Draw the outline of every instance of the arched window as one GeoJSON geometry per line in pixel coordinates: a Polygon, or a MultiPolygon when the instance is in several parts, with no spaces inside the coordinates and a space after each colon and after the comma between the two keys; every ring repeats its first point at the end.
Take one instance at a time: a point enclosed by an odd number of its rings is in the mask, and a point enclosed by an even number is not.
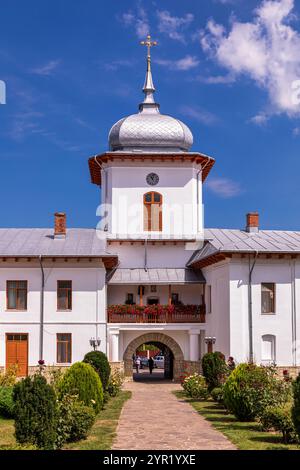
{"type": "Polygon", "coordinates": [[[149,192],[144,195],[144,231],[162,231],[162,195],[156,192],[149,192]]]}
{"type": "Polygon", "coordinates": [[[276,360],[276,339],[274,335],[263,335],[262,338],[262,358],[261,356],[262,361],[275,362],[276,360]]]}

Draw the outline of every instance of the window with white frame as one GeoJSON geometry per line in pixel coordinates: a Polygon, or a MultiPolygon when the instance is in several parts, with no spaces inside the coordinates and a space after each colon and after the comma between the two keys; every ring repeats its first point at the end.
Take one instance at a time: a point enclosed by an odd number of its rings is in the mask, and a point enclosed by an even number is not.
{"type": "Polygon", "coordinates": [[[262,338],[262,353],[261,355],[262,361],[275,362],[276,360],[276,339],[274,335],[263,335],[262,338]]]}

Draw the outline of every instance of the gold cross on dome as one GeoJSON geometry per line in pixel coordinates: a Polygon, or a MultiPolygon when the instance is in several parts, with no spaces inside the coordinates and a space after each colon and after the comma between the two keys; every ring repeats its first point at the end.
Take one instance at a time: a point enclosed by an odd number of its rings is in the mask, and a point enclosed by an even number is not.
{"type": "Polygon", "coordinates": [[[151,55],[151,47],[158,45],[158,42],[156,41],[151,41],[151,36],[149,35],[147,35],[147,37],[145,41],[141,41],[140,44],[144,46],[147,46],[147,57],[148,71],[150,67],[151,55]]]}

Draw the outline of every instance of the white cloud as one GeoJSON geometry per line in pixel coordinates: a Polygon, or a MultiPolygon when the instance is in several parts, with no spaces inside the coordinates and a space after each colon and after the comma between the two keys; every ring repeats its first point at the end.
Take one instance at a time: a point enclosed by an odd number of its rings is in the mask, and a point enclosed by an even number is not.
{"type": "Polygon", "coordinates": [[[158,31],[161,33],[167,34],[169,38],[173,39],[185,43],[185,36],[183,32],[191,23],[194,19],[194,14],[188,13],[181,17],[172,16],[169,11],[165,10],[163,11],[157,11],[158,23],[158,31]]]}
{"type": "Polygon", "coordinates": [[[43,76],[48,76],[52,75],[54,71],[59,65],[61,61],[59,60],[52,60],[47,63],[41,66],[34,68],[30,70],[31,73],[43,76]]]}
{"type": "Polygon", "coordinates": [[[289,24],[295,18],[293,14],[294,0],[263,0],[260,5],[254,12],[254,17],[252,21],[243,23],[236,20],[232,21],[231,30],[227,33],[223,26],[216,23],[212,20],[208,21],[206,30],[202,32],[200,40],[203,50],[213,57],[231,73],[237,76],[243,74],[251,78],[259,86],[267,90],[271,106],[271,113],[285,113],[291,117],[300,114],[300,103],[295,100],[295,93],[292,88],[294,82],[300,78],[300,33],[289,24]]]}
{"type": "Polygon", "coordinates": [[[300,136],[300,127],[297,127],[293,129],[293,135],[297,137],[300,136]]]}
{"type": "Polygon", "coordinates": [[[145,9],[139,5],[135,14],[130,11],[122,14],[118,17],[119,21],[127,27],[130,26],[134,26],[136,34],[139,39],[144,39],[149,33],[150,29],[148,17],[145,9]]]}
{"type": "Polygon", "coordinates": [[[167,67],[172,70],[176,70],[183,71],[189,70],[198,66],[199,62],[199,60],[194,56],[187,55],[184,58],[176,60],[164,59],[156,59],[158,58],[153,59],[154,62],[160,65],[167,67]]]}
{"type": "Polygon", "coordinates": [[[229,84],[235,82],[235,76],[231,74],[229,74],[225,75],[207,76],[203,76],[201,75],[197,77],[196,78],[197,81],[208,84],[229,84]]]}
{"type": "Polygon", "coordinates": [[[265,114],[264,113],[260,113],[250,119],[250,123],[251,122],[254,124],[261,126],[265,125],[268,121],[269,117],[265,114]]]}
{"type": "Polygon", "coordinates": [[[219,196],[225,198],[229,198],[234,197],[238,195],[242,192],[241,189],[240,184],[229,179],[219,177],[221,178],[209,178],[206,183],[206,187],[213,192],[219,196]]]}
{"type": "Polygon", "coordinates": [[[114,60],[110,62],[101,63],[100,65],[106,70],[109,71],[115,71],[122,67],[130,67],[134,65],[135,61],[133,60],[120,59],[118,60],[114,60]]]}
{"type": "Polygon", "coordinates": [[[120,15],[120,21],[124,23],[125,26],[127,26],[131,25],[134,21],[135,17],[133,13],[129,12],[128,12],[120,15]]]}
{"type": "Polygon", "coordinates": [[[16,141],[22,141],[26,137],[33,134],[40,134],[44,132],[44,129],[41,127],[40,122],[44,115],[42,113],[33,111],[28,111],[24,112],[19,112],[13,115],[12,125],[9,134],[10,138],[16,141]]]}
{"type": "Polygon", "coordinates": [[[232,4],[236,3],[236,0],[214,0],[215,3],[227,4],[232,4]]]}
{"type": "Polygon", "coordinates": [[[208,111],[202,109],[198,107],[185,105],[180,108],[180,112],[184,115],[199,122],[203,124],[210,125],[212,125],[218,122],[219,118],[212,113],[208,111]]]}

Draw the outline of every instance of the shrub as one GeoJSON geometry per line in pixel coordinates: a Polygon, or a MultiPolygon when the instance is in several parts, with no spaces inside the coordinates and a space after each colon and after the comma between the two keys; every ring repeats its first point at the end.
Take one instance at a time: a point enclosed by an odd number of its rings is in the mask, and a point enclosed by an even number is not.
{"type": "Polygon", "coordinates": [[[95,411],[90,407],[85,406],[84,404],[78,401],[78,397],[75,395],[66,394],[58,401],[58,415],[57,436],[57,440],[56,442],[57,448],[61,448],[64,443],[76,441],[86,437],[95,420],[95,411]]]}
{"type": "Polygon", "coordinates": [[[274,430],[282,433],[283,438],[283,442],[286,444],[297,441],[296,432],[292,418],[291,408],[291,404],[287,404],[285,405],[272,407],[268,407],[263,411],[261,416],[260,421],[264,430],[274,430]]]}
{"type": "Polygon", "coordinates": [[[206,380],[208,388],[210,392],[213,388],[219,387],[224,382],[226,378],[229,374],[229,371],[225,361],[224,355],[219,352],[214,352],[212,353],[207,353],[203,356],[202,361],[202,366],[203,374],[206,380]]]}
{"type": "Polygon", "coordinates": [[[59,386],[63,376],[64,372],[61,368],[57,368],[53,366],[48,366],[48,373],[49,381],[50,385],[54,388],[55,393],[58,393],[59,391],[59,386]]]}
{"type": "Polygon", "coordinates": [[[14,410],[13,391],[13,387],[0,387],[0,416],[6,418],[13,418],[14,416],[14,410]]]}
{"type": "Polygon", "coordinates": [[[90,407],[86,406],[81,403],[75,403],[73,407],[71,416],[72,416],[71,420],[70,433],[68,441],[72,442],[77,441],[81,439],[85,439],[89,432],[95,421],[95,417],[96,417],[94,409],[90,407]]]}
{"type": "Polygon", "coordinates": [[[48,384],[43,376],[38,374],[32,377],[28,377],[15,384],[13,392],[15,419],[15,432],[16,440],[21,444],[32,444],[41,449],[54,449],[56,440],[57,410],[56,396],[52,387],[48,384]]]}
{"type": "Polygon", "coordinates": [[[99,351],[91,351],[85,355],[83,362],[88,363],[94,368],[99,375],[100,377],[103,388],[103,390],[106,390],[108,383],[111,371],[111,370],[107,357],[103,352],[99,351]]]}
{"type": "Polygon", "coordinates": [[[198,399],[206,399],[209,395],[208,389],[207,386],[205,379],[202,375],[195,373],[194,374],[189,376],[185,378],[182,384],[183,387],[188,396],[198,399]]]}
{"type": "Polygon", "coordinates": [[[108,384],[108,388],[107,388],[109,395],[113,397],[117,395],[121,389],[124,381],[124,375],[118,370],[114,370],[116,371],[113,371],[110,377],[108,384]]]}
{"type": "Polygon", "coordinates": [[[293,384],[293,400],[292,415],[293,423],[295,427],[296,432],[300,440],[300,374],[299,374],[293,384]]]}
{"type": "Polygon", "coordinates": [[[18,366],[16,365],[12,365],[7,368],[5,372],[0,373],[0,387],[6,387],[13,386],[16,382],[16,376],[18,368],[18,366]]]}
{"type": "Polygon", "coordinates": [[[274,406],[284,404],[291,396],[291,386],[287,383],[277,378],[275,368],[270,366],[267,367],[244,363],[239,365],[231,374],[227,380],[223,388],[224,398],[224,403],[227,409],[233,413],[240,421],[250,421],[261,415],[264,409],[268,406],[274,406]]]}
{"type": "Polygon", "coordinates": [[[58,394],[60,400],[64,394],[77,395],[79,401],[83,402],[87,406],[92,407],[97,414],[101,410],[103,403],[103,390],[100,378],[91,365],[81,362],[77,362],[68,369],[63,376],[58,386],[59,393],[58,394]]]}
{"type": "Polygon", "coordinates": [[[213,400],[219,403],[223,403],[223,387],[215,387],[210,393],[213,400]]]}

